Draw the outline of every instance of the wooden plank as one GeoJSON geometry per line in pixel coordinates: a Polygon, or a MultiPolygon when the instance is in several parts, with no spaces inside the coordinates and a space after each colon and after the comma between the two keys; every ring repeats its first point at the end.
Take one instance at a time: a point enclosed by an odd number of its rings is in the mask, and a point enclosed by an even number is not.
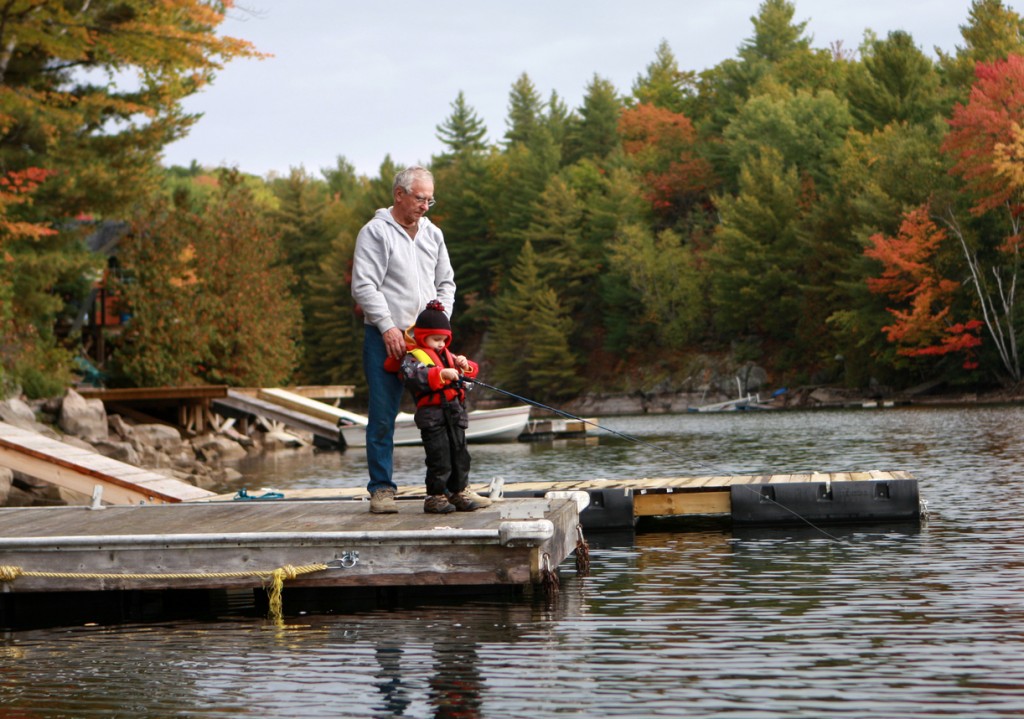
{"type": "Polygon", "coordinates": [[[214,409],[226,415],[255,416],[278,422],[321,438],[335,444],[340,441],[336,422],[327,421],[305,413],[296,412],[284,407],[232,389],[227,398],[215,400],[214,409]]]}
{"type": "Polygon", "coordinates": [[[156,387],[104,389],[96,388],[80,388],[75,391],[86,398],[99,399],[105,402],[162,400],[175,399],[204,399],[226,397],[228,392],[227,385],[205,385],[201,386],[166,386],[156,387]]]}
{"type": "Polygon", "coordinates": [[[279,388],[265,388],[258,391],[258,398],[262,399],[288,409],[308,415],[331,423],[336,427],[339,420],[365,425],[368,421],[365,416],[335,407],[315,399],[311,399],[279,388]]]}
{"type": "Polygon", "coordinates": [[[354,385],[318,385],[314,386],[300,386],[285,388],[294,393],[312,399],[333,399],[350,398],[354,397],[354,385]]]}
{"type": "Polygon", "coordinates": [[[97,484],[103,487],[103,501],[120,504],[124,503],[153,502],[160,503],[199,499],[214,494],[207,490],[79,448],[0,422],[0,465],[89,496],[97,484]]]}
{"type": "Polygon", "coordinates": [[[731,510],[730,493],[725,491],[698,492],[686,492],[634,494],[634,516],[673,516],[729,514],[731,510]]]}

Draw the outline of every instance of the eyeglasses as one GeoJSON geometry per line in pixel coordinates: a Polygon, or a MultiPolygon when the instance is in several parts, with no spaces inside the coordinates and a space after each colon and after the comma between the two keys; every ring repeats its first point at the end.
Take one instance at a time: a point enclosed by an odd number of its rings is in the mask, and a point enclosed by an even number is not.
{"type": "Polygon", "coordinates": [[[417,195],[413,195],[406,193],[408,196],[412,197],[413,201],[418,205],[426,203],[428,209],[433,207],[436,203],[435,199],[417,195]]]}

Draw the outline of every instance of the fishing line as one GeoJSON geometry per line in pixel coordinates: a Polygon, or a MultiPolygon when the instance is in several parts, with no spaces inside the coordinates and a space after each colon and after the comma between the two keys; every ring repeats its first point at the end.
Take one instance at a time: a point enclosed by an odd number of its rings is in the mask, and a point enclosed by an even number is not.
{"type": "MultiPolygon", "coordinates": [[[[631,435],[612,429],[557,408],[527,398],[476,379],[462,378],[461,383],[469,385],[477,385],[566,418],[582,422],[612,434],[628,441],[661,451],[690,463],[694,463],[717,474],[717,470],[706,464],[663,446],[655,444],[631,435]]],[[[766,500],[798,519],[830,539],[837,542],[844,541],[814,524],[799,513],[771,498],[763,496],[760,492],[747,485],[735,485],[743,488],[759,496],[762,501],[766,500]]]]}

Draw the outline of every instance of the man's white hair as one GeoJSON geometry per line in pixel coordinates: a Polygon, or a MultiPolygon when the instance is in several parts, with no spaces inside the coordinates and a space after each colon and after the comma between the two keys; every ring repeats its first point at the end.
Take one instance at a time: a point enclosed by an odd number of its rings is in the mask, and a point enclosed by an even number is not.
{"type": "Polygon", "coordinates": [[[425,179],[433,181],[433,177],[431,172],[422,166],[411,166],[397,173],[394,179],[393,186],[393,193],[400,187],[407,193],[411,193],[412,183],[418,179],[425,179]]]}

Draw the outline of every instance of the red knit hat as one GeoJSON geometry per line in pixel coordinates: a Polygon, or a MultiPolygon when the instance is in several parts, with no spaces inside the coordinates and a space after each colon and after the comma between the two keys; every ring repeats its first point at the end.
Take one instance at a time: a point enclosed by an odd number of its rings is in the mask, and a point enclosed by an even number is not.
{"type": "Polygon", "coordinates": [[[447,337],[446,344],[450,343],[452,336],[451,325],[442,303],[438,300],[431,300],[427,305],[426,309],[421,312],[417,318],[414,328],[414,336],[420,345],[424,344],[426,337],[434,335],[442,335],[447,337]]]}

